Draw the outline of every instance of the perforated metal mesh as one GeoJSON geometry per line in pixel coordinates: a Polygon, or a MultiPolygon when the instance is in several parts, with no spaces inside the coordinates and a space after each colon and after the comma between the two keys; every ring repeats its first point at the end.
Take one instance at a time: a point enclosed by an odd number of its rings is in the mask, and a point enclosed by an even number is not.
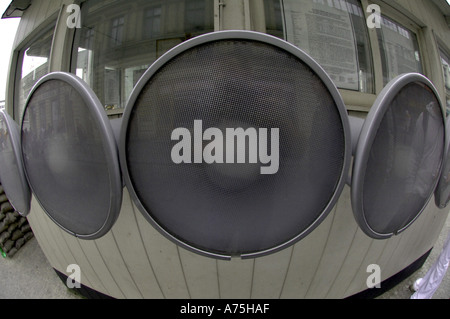
{"type": "MultiPolygon", "coordinates": [[[[343,172],[346,147],[342,119],[335,102],[328,89],[317,75],[297,57],[275,46],[251,40],[222,40],[197,46],[181,53],[157,71],[139,94],[129,120],[126,143],[127,166],[134,191],[149,217],[163,229],[181,242],[207,252],[231,255],[251,254],[270,249],[286,243],[316,224],[335,193],[343,172]],[[171,141],[171,133],[178,128],[188,128],[192,137],[192,152],[194,152],[194,122],[201,119],[203,131],[209,128],[219,128],[225,136],[227,128],[267,128],[270,136],[271,128],[279,128],[279,171],[272,175],[261,175],[260,168],[265,164],[217,164],[195,163],[192,154],[192,164],[173,164],[171,150],[178,141],[171,141]]],[[[211,142],[204,141],[202,150],[211,142]]]]}
{"type": "Polygon", "coordinates": [[[111,185],[107,162],[111,160],[106,157],[99,127],[87,105],[81,96],[71,85],[59,80],[50,80],[41,84],[33,93],[27,104],[23,119],[22,136],[22,145],[24,164],[30,185],[36,197],[48,215],[64,229],[74,234],[83,236],[95,234],[102,228],[109,216],[111,205],[111,185]]]}
{"type": "Polygon", "coordinates": [[[371,150],[365,176],[363,197],[364,211],[364,216],[372,230],[380,234],[394,234],[410,224],[423,210],[431,196],[438,180],[443,157],[445,136],[443,122],[443,116],[440,105],[434,93],[425,85],[421,83],[411,83],[403,88],[394,99],[384,116],[371,150]]]}

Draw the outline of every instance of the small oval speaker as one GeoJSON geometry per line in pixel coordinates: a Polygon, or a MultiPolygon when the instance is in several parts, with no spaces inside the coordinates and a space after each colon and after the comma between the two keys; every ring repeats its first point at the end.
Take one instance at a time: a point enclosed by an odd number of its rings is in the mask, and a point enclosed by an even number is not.
{"type": "Polygon", "coordinates": [[[97,239],[108,232],[116,220],[120,211],[122,196],[122,183],[116,143],[111,126],[100,102],[92,90],[81,79],[71,74],[58,72],[49,74],[39,80],[31,92],[26,103],[22,124],[21,138],[22,142],[22,153],[25,170],[31,189],[44,210],[53,221],[67,232],[82,239],[97,239]]]}
{"type": "Polygon", "coordinates": [[[17,123],[4,111],[0,111],[0,180],[5,192],[5,193],[14,209],[23,216],[27,216],[30,210],[31,196],[31,191],[26,178],[23,166],[20,143],[20,129],[17,123]]]}
{"type": "Polygon", "coordinates": [[[352,182],[352,204],[355,217],[362,230],[371,237],[377,239],[387,239],[404,231],[419,217],[431,198],[437,185],[442,167],[445,144],[445,115],[436,89],[428,79],[418,73],[400,75],[390,82],[380,94],[372,108],[362,128],[355,155],[352,182]]]}
{"type": "Polygon", "coordinates": [[[178,244],[197,253],[210,257],[227,259],[231,257],[254,258],[281,250],[303,238],[319,225],[334,206],[343,188],[351,159],[351,142],[347,112],[339,92],[321,67],[302,51],[286,42],[264,34],[245,31],[225,31],[204,35],[185,42],[170,51],[151,66],[136,85],[124,112],[119,151],[125,182],[135,202],[147,220],[166,236],[178,244]]]}
{"type": "Polygon", "coordinates": [[[446,153],[444,165],[441,176],[437,188],[435,192],[435,200],[436,206],[442,209],[446,208],[450,202],[450,152],[449,154],[450,148],[450,120],[447,118],[446,131],[446,135],[447,139],[446,143],[446,153]]]}

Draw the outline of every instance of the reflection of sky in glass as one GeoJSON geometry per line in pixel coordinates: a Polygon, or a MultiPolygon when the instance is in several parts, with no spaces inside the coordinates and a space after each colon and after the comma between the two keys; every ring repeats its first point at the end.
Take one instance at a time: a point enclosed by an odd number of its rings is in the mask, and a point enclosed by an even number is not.
{"type": "Polygon", "coordinates": [[[22,68],[22,78],[23,78],[41,66],[48,62],[48,58],[40,57],[29,56],[28,57],[27,52],[24,57],[22,68]]]}

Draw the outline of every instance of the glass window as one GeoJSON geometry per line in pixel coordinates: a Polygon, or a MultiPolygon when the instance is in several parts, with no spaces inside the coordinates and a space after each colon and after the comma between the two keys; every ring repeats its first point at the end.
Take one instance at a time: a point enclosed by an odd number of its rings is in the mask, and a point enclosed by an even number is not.
{"type": "Polygon", "coordinates": [[[339,88],[369,93],[374,93],[373,69],[371,52],[365,16],[360,1],[356,0],[265,0],[265,6],[266,32],[282,38],[299,47],[313,57],[325,70],[339,88]]]}
{"type": "Polygon", "coordinates": [[[32,42],[32,44],[20,52],[20,74],[17,75],[19,80],[16,89],[15,112],[15,116],[20,120],[21,120],[27,98],[31,90],[39,79],[41,78],[49,72],[49,62],[55,24],[53,24],[50,30],[49,30],[32,42]]]}
{"type": "Polygon", "coordinates": [[[161,29],[161,13],[162,11],[160,6],[156,7],[150,8],[145,11],[145,18],[144,27],[146,31],[146,38],[154,38],[160,35],[161,29]]]}
{"type": "Polygon", "coordinates": [[[282,19],[283,13],[281,9],[281,1],[277,0],[273,0],[269,1],[265,0],[264,3],[265,9],[266,33],[280,38],[284,38],[284,34],[283,17],[282,19]]]}
{"type": "Polygon", "coordinates": [[[397,76],[404,73],[416,72],[421,73],[423,72],[419,50],[418,40],[415,34],[389,19],[385,17],[382,17],[381,22],[381,27],[378,31],[378,36],[381,53],[384,85],[397,76]]]}
{"type": "Polygon", "coordinates": [[[443,50],[440,50],[440,53],[443,70],[445,88],[446,92],[446,102],[447,116],[450,115],[450,56],[446,54],[443,50]]]}
{"type": "Polygon", "coordinates": [[[204,28],[206,12],[206,4],[204,0],[189,0],[191,1],[186,1],[185,6],[186,6],[185,11],[185,32],[194,32],[202,31],[204,28]]]}
{"type": "Polygon", "coordinates": [[[72,72],[87,82],[96,93],[106,110],[123,109],[133,88],[142,75],[154,61],[174,46],[192,37],[205,33],[214,31],[214,12],[213,1],[205,0],[148,0],[137,1],[115,0],[111,1],[97,0],[89,0],[82,3],[81,13],[82,17],[82,28],[76,29],[72,62],[72,72]]]}
{"type": "Polygon", "coordinates": [[[111,32],[111,36],[112,46],[117,46],[121,45],[123,40],[124,24],[124,17],[119,17],[112,20],[111,32]]]}

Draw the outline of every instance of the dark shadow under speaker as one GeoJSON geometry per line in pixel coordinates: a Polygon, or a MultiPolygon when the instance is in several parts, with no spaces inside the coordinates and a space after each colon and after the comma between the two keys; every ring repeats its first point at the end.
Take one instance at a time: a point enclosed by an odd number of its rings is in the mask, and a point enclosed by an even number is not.
{"type": "Polygon", "coordinates": [[[352,182],[352,204],[355,217],[362,230],[368,235],[376,239],[387,239],[404,231],[419,217],[429,202],[436,188],[442,168],[445,144],[445,117],[438,93],[432,83],[422,75],[413,73],[399,76],[390,82],[380,94],[372,108],[362,128],[355,154],[352,182]]]}
{"type": "Polygon", "coordinates": [[[30,210],[31,196],[31,191],[26,178],[23,166],[20,143],[20,129],[17,123],[4,111],[0,111],[0,181],[9,200],[14,209],[23,216],[27,216],[30,210]]]}
{"type": "Polygon", "coordinates": [[[23,163],[30,186],[36,198],[50,218],[59,226],[70,234],[83,239],[96,239],[106,234],[114,224],[120,211],[122,196],[122,183],[116,143],[111,125],[101,104],[91,89],[80,79],[74,75],[59,72],[49,74],[41,79],[32,90],[26,103],[22,124],[21,134],[23,163]]]}
{"type": "Polygon", "coordinates": [[[176,243],[197,253],[215,258],[229,258],[235,256],[245,258],[257,257],[278,251],[293,244],[313,231],[333,208],[344,186],[351,160],[351,142],[347,112],[339,92],[321,67],[302,51],[286,42],[267,35],[244,31],[224,31],[197,37],[174,48],[152,65],[136,85],[124,113],[119,151],[125,182],[135,202],[145,217],[161,232],[176,243]]]}

